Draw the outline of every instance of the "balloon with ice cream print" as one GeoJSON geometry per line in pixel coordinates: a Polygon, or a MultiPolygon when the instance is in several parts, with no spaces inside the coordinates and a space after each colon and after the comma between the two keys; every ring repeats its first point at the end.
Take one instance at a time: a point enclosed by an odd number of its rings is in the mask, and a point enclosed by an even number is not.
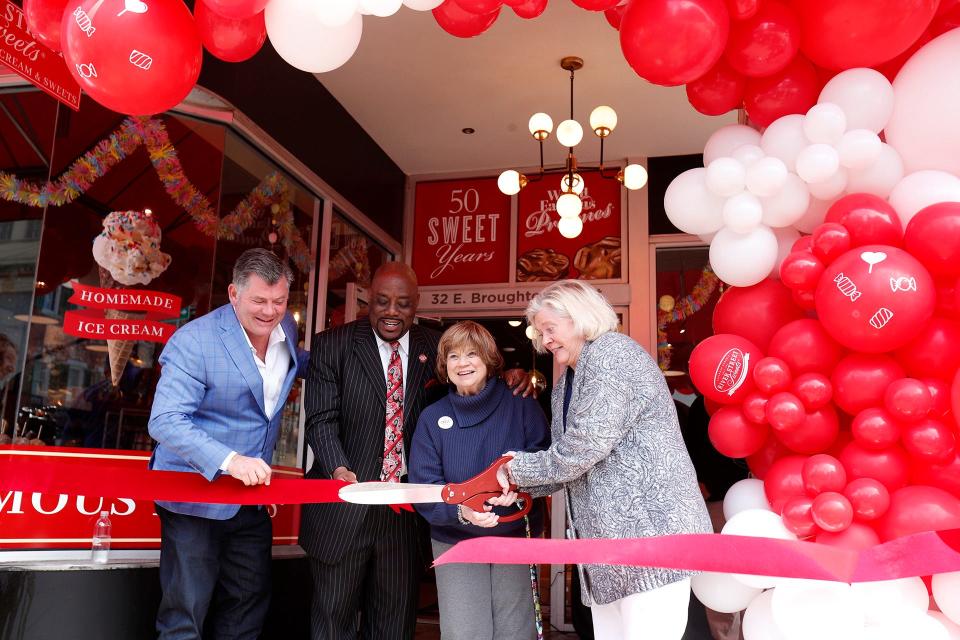
{"type": "Polygon", "coordinates": [[[175,106],[187,96],[195,84],[200,72],[202,57],[201,42],[192,16],[181,0],[74,0],[66,5],[61,26],[63,54],[69,70],[85,92],[98,103],[116,112],[131,115],[148,115],[163,112],[175,106]]]}
{"type": "Polygon", "coordinates": [[[932,277],[918,260],[903,250],[887,245],[867,245],[850,250],[831,263],[821,277],[815,293],[816,308],[819,319],[829,334],[839,343],[849,348],[866,353],[881,353],[903,346],[918,335],[932,315],[935,307],[935,287],[932,277]]]}

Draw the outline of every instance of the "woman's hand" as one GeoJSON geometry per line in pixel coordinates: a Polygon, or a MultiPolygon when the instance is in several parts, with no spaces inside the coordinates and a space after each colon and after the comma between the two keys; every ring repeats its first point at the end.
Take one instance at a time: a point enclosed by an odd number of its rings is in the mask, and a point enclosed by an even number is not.
{"type": "Polygon", "coordinates": [[[472,524],[479,527],[488,528],[498,525],[499,517],[496,513],[492,512],[492,508],[488,505],[484,505],[484,512],[478,512],[464,505],[460,505],[461,514],[463,518],[472,524]]]}
{"type": "Polygon", "coordinates": [[[487,503],[494,506],[509,506],[515,503],[517,499],[517,493],[514,491],[510,491],[506,493],[486,500],[487,503]]]}
{"type": "MultiPolygon", "coordinates": [[[[515,485],[509,466],[512,462],[508,461],[500,466],[497,470],[497,480],[501,487],[503,492],[505,495],[511,492],[511,484],[515,485]]],[[[505,455],[515,456],[515,452],[508,452],[505,455]]]]}

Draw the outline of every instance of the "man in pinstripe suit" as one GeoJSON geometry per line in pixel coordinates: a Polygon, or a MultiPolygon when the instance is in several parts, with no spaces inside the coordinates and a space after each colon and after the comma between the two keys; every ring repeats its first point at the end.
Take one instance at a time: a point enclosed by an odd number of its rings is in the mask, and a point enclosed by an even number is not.
{"type": "MultiPolygon", "coordinates": [[[[422,409],[446,394],[446,388],[433,379],[439,332],[413,324],[419,299],[415,272],[406,263],[388,262],[378,269],[371,284],[369,316],[314,336],[306,388],[306,440],[316,457],[307,478],[333,478],[349,482],[381,480],[384,466],[386,399],[392,343],[397,342],[403,376],[403,428],[402,481],[406,481],[406,455],[412,440],[413,430],[422,409]]],[[[314,583],[311,623],[312,640],[412,640],[415,631],[418,588],[421,567],[418,516],[406,511],[395,512],[388,507],[350,504],[306,504],[302,513],[300,543],[309,556],[314,583]]],[[[510,386],[527,395],[531,390],[525,371],[515,369],[503,375],[510,386]]]]}

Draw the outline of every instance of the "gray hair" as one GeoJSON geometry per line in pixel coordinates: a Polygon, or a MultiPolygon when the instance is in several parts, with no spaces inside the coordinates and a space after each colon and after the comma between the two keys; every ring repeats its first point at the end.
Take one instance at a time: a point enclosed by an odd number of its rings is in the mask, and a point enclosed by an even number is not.
{"type": "Polygon", "coordinates": [[[239,290],[243,290],[247,286],[250,275],[255,274],[261,278],[270,286],[277,284],[281,278],[285,279],[289,288],[293,281],[293,273],[289,265],[272,252],[262,248],[253,248],[242,253],[235,263],[233,270],[233,284],[239,290]]]}
{"type": "MultiPolygon", "coordinates": [[[[617,316],[613,308],[600,292],[592,286],[581,281],[569,279],[550,284],[534,297],[528,305],[525,314],[528,324],[534,327],[534,318],[542,309],[548,309],[561,317],[571,319],[576,332],[588,341],[592,341],[605,333],[617,331],[619,324],[617,316]]],[[[545,353],[541,334],[533,327],[532,343],[538,352],[545,353]]]]}

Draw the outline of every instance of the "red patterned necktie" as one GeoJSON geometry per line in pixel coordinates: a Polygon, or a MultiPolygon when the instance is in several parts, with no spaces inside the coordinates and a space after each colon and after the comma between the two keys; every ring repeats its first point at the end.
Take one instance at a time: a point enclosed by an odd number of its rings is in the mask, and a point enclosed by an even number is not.
{"type": "Polygon", "coordinates": [[[399,482],[402,469],[403,445],[403,380],[402,365],[399,352],[399,341],[390,342],[391,354],[387,369],[387,382],[384,456],[380,481],[399,482]]]}

